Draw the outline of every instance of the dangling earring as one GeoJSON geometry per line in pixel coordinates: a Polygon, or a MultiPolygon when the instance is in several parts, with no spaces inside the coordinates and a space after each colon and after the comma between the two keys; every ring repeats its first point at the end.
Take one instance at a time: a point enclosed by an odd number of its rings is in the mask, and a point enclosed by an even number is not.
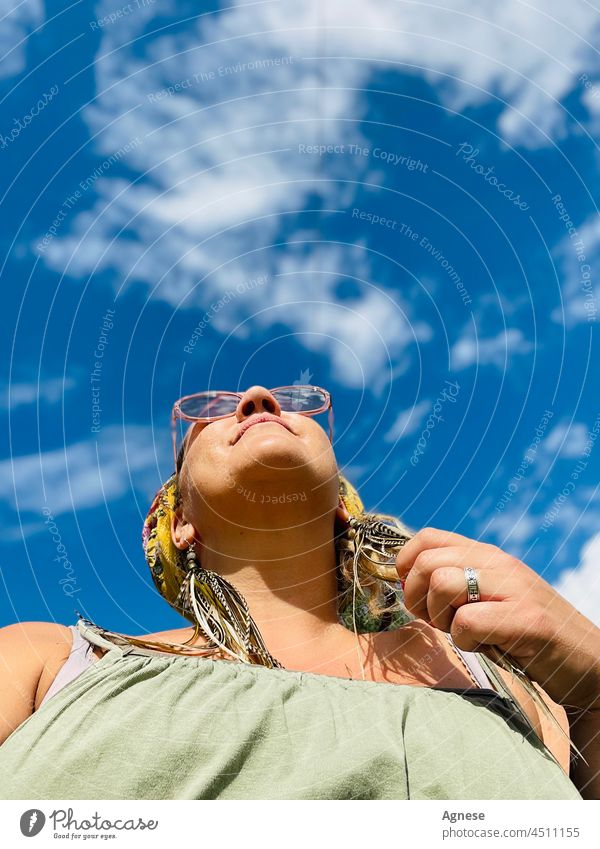
{"type": "Polygon", "coordinates": [[[352,626],[354,633],[358,660],[361,668],[361,673],[363,680],[366,680],[366,673],[358,639],[358,633],[356,617],[357,612],[356,591],[360,584],[357,567],[358,557],[356,542],[356,520],[350,515],[347,529],[340,541],[340,548],[346,551],[352,560],[353,567],[352,590],[352,626]]]}
{"type": "Polygon", "coordinates": [[[192,614],[203,634],[215,648],[219,647],[232,658],[251,664],[257,662],[252,658],[257,658],[260,665],[282,668],[282,664],[273,657],[267,649],[259,629],[249,613],[247,602],[235,587],[224,578],[211,570],[204,569],[197,560],[193,542],[190,540],[186,554],[185,574],[177,600],[177,605],[192,614]]]}
{"type": "Polygon", "coordinates": [[[384,517],[393,523],[384,522],[381,515],[374,515],[366,514],[359,519],[349,516],[349,531],[355,551],[360,550],[366,570],[373,575],[384,580],[395,582],[399,579],[394,565],[389,565],[389,560],[394,558],[398,551],[407,542],[411,535],[395,517],[384,517]]]}
{"type": "Polygon", "coordinates": [[[403,593],[399,588],[399,578],[393,562],[399,550],[413,534],[396,518],[382,514],[364,514],[356,517],[349,514],[346,532],[338,540],[338,545],[352,565],[352,577],[346,575],[352,586],[351,625],[344,609],[341,622],[355,631],[368,632],[392,629],[401,626],[415,618],[405,610],[403,593]],[[379,615],[371,612],[369,603],[370,593],[383,591],[385,599],[393,606],[379,615]],[[357,588],[363,599],[357,599],[357,588]],[[366,579],[364,588],[361,582],[361,578],[366,579]]]}

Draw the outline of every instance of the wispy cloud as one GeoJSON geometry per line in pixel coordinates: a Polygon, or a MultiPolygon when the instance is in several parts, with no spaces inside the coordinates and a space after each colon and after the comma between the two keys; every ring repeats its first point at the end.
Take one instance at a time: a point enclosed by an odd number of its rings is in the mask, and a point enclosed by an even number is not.
{"type": "Polygon", "coordinates": [[[544,449],[548,455],[555,457],[559,456],[565,458],[577,458],[581,456],[585,448],[589,431],[587,426],[580,422],[570,423],[567,421],[562,421],[554,427],[547,437],[544,442],[544,449]]]}
{"type": "Polygon", "coordinates": [[[551,317],[556,322],[570,327],[581,322],[597,322],[600,318],[600,284],[598,283],[596,271],[600,263],[600,221],[595,213],[580,226],[575,222],[571,222],[573,232],[559,241],[553,252],[558,264],[561,277],[562,304],[554,309],[551,317]]]}
{"type": "MultiPolygon", "coordinates": [[[[434,84],[438,98],[452,110],[505,100],[511,104],[499,107],[498,130],[511,142],[536,146],[549,142],[536,128],[558,133],[564,113],[558,101],[575,87],[578,72],[593,65],[591,42],[598,26],[597,13],[585,3],[567,7],[557,0],[526,4],[444,0],[434,6],[365,0],[360,2],[308,0],[304,3],[237,4],[217,13],[201,15],[183,31],[148,34],[164,21],[165,5],[143,7],[100,31],[100,44],[94,67],[98,96],[81,111],[98,154],[105,157],[140,139],[119,161],[144,178],[134,182],[115,165],[94,182],[95,203],[74,212],[43,252],[42,260],[56,271],[77,278],[109,269],[120,291],[134,282],[149,286],[151,297],[163,299],[178,308],[203,309],[234,282],[266,272],[275,283],[257,292],[249,306],[264,324],[282,314],[261,311],[275,303],[289,303],[298,293],[294,279],[285,276],[285,256],[291,243],[308,235],[296,218],[308,206],[343,212],[352,201],[355,183],[369,173],[369,165],[356,157],[333,156],[321,181],[316,157],[299,153],[299,145],[319,142],[364,144],[358,122],[369,106],[363,91],[375,70],[408,69],[434,84]],[[285,240],[285,253],[270,246],[285,240]]],[[[350,339],[357,325],[381,324],[385,300],[365,286],[352,305],[355,316],[324,305],[318,319],[320,333],[350,339]]],[[[504,346],[519,354],[529,349],[519,330],[506,335],[480,344],[480,362],[502,363],[504,346]]],[[[380,356],[371,356],[371,336],[358,336],[356,343],[366,379],[382,364],[380,356]]],[[[455,351],[459,369],[474,362],[474,345],[462,340],[455,351]]],[[[353,272],[354,256],[347,249],[334,255],[339,276],[353,272]]],[[[234,310],[224,310],[214,325],[227,333],[236,327],[234,310]]],[[[334,351],[337,374],[357,380],[334,351]]],[[[304,330],[309,322],[293,310],[292,330],[304,330]]],[[[109,0],[94,9],[99,19],[114,10],[109,0]]],[[[405,336],[402,323],[392,317],[391,326],[405,336]]]]}
{"type": "Polygon", "coordinates": [[[0,407],[15,409],[20,406],[35,403],[39,400],[47,403],[56,403],[64,397],[65,392],[75,387],[76,381],[72,378],[53,378],[36,382],[13,382],[0,391],[0,407]]]}
{"type": "Polygon", "coordinates": [[[395,294],[392,298],[384,289],[371,282],[369,264],[363,251],[357,246],[324,245],[313,248],[308,254],[291,246],[279,263],[280,273],[275,276],[267,288],[268,304],[247,317],[248,303],[237,303],[234,309],[240,310],[240,319],[246,314],[246,324],[260,330],[277,323],[288,324],[306,349],[326,355],[330,362],[334,378],[344,385],[355,388],[367,388],[379,394],[389,382],[392,367],[400,355],[416,343],[427,341],[431,335],[430,327],[424,322],[408,322],[407,317],[410,313],[408,299],[395,294]],[[336,297],[336,288],[342,278],[359,283],[360,295],[343,300],[336,297]]]}
{"type": "Polygon", "coordinates": [[[395,442],[405,438],[416,432],[431,407],[432,402],[427,400],[423,400],[412,407],[400,412],[392,426],[384,437],[385,441],[390,442],[395,442]]]}
{"type": "MultiPolygon", "coordinates": [[[[99,53],[94,66],[98,96],[81,114],[94,134],[98,152],[111,154],[139,136],[143,141],[123,158],[131,168],[148,177],[142,184],[130,185],[112,173],[98,180],[96,208],[79,214],[71,235],[56,238],[46,253],[49,264],[75,275],[114,263],[153,285],[170,270],[170,285],[157,288],[155,296],[182,300],[181,280],[214,269],[220,257],[242,256],[244,246],[254,245],[258,230],[266,240],[278,229],[277,211],[302,208],[309,195],[335,200],[335,180],[316,182],[313,157],[298,156],[298,144],[321,139],[333,144],[365,141],[342,117],[364,113],[366,103],[360,92],[375,69],[408,67],[435,84],[439,98],[453,110],[489,102],[495,96],[508,102],[498,121],[512,141],[547,142],[535,129],[536,124],[548,130],[560,123],[564,114],[557,100],[577,85],[576,72],[593,64],[591,47],[585,50],[599,24],[596,13],[582,5],[567,8],[557,0],[525,6],[520,2],[441,2],[434,7],[367,0],[356,2],[308,0],[301,4],[240,4],[213,15],[203,15],[183,33],[150,37],[145,34],[164,11],[148,6],[102,29],[99,53]],[[110,250],[111,241],[124,227],[140,236],[139,243],[121,245],[125,252],[110,250]],[[320,53],[347,57],[340,61],[311,60],[320,53]],[[219,233],[218,243],[203,245],[202,235],[219,233]],[[244,231],[219,232],[244,222],[244,231]],[[320,114],[328,116],[325,126],[318,119],[320,114]]],[[[329,176],[356,177],[362,169],[356,159],[341,158],[328,166],[329,176]]],[[[96,8],[99,18],[113,9],[109,0],[96,8]]]]}
{"type": "Polygon", "coordinates": [[[479,533],[486,538],[492,537],[499,545],[521,553],[532,544],[548,553],[547,566],[553,569],[564,561],[572,547],[572,542],[566,547],[559,546],[559,539],[583,540],[596,533],[600,519],[596,490],[586,482],[586,472],[590,472],[594,448],[598,433],[598,422],[591,425],[563,418],[544,432],[544,425],[532,431],[530,443],[523,446],[523,457],[512,465],[503,463],[495,480],[502,482],[495,487],[496,497],[487,496],[472,510],[472,514],[479,524],[479,533]],[[536,431],[541,437],[537,443],[536,431]]]}
{"type": "Polygon", "coordinates": [[[472,327],[468,325],[463,334],[452,348],[451,355],[452,368],[456,370],[464,369],[472,366],[493,365],[500,369],[507,368],[513,357],[529,353],[533,348],[532,343],[525,339],[523,332],[517,328],[511,328],[492,337],[478,337],[472,327]]]}
{"type": "Polygon", "coordinates": [[[0,0],[0,78],[7,78],[21,73],[25,66],[27,45],[27,39],[30,33],[43,22],[44,18],[41,0],[22,0],[18,4],[13,0],[0,0]]]}
{"type": "Polygon", "coordinates": [[[46,504],[54,515],[91,508],[116,500],[132,490],[148,495],[160,485],[159,466],[164,472],[169,443],[168,433],[160,431],[155,433],[148,427],[131,425],[125,428],[106,426],[98,435],[98,439],[81,440],[64,448],[7,459],[0,462],[0,502],[3,506],[4,522],[14,526],[19,523],[15,515],[26,512],[39,514],[46,504]]]}

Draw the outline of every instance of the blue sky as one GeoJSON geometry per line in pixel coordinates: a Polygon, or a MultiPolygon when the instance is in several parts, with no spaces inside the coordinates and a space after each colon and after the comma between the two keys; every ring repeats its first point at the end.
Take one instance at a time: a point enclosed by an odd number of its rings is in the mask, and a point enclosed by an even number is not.
{"type": "Polygon", "coordinates": [[[400,515],[412,528],[435,525],[498,544],[520,557],[561,589],[587,615],[600,622],[598,327],[600,60],[598,11],[589,2],[372,2],[365,0],[210,4],[141,2],[74,3],[55,13],[36,0],[0,3],[0,149],[4,384],[0,504],[4,534],[0,619],[74,621],[75,607],[103,625],[132,633],[178,626],[182,620],[155,594],[140,546],[141,523],[155,490],[172,469],[168,413],[177,396],[208,387],[238,390],[258,382],[271,387],[305,380],[330,389],[334,400],[336,457],[370,508],[400,515]]]}

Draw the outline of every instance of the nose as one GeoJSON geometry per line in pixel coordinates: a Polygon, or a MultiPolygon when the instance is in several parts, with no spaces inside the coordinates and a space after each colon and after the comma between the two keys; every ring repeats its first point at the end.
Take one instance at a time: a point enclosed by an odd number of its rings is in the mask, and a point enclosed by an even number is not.
{"type": "Polygon", "coordinates": [[[254,414],[266,412],[277,416],[281,416],[281,408],[275,397],[264,387],[257,385],[249,388],[243,395],[236,409],[236,418],[240,423],[250,416],[254,414]]]}

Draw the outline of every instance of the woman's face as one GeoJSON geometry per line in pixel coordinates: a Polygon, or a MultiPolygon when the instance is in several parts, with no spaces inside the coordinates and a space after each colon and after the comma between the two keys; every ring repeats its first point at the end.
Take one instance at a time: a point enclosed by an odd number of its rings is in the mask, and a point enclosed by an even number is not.
{"type": "Polygon", "coordinates": [[[203,503],[229,519],[234,509],[246,515],[261,504],[279,507],[311,503],[315,511],[328,511],[337,507],[339,479],[335,456],[327,435],[315,418],[291,412],[282,412],[277,401],[266,388],[257,385],[250,388],[243,395],[234,414],[210,423],[193,423],[185,435],[185,452],[180,477],[182,495],[189,521],[195,524],[205,512],[203,503]]]}

